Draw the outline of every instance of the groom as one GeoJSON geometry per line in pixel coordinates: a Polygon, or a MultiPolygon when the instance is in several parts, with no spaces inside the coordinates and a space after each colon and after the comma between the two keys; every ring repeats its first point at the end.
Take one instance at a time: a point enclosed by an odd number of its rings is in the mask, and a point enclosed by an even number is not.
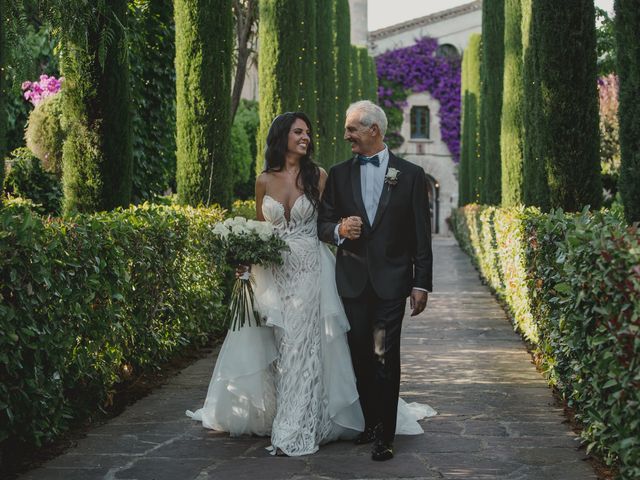
{"type": "Polygon", "coordinates": [[[421,168],[393,155],[383,142],[387,124],[386,115],[380,107],[369,101],[358,101],[347,109],[344,138],[351,143],[353,158],[336,165],[330,170],[319,211],[318,226],[319,236],[323,241],[338,245],[336,264],[336,282],[351,327],[348,337],[360,400],[365,420],[365,430],[354,440],[358,444],[373,442],[372,459],[382,461],[392,459],[400,381],[400,338],[402,322],[408,295],[413,316],[423,311],[427,303],[428,293],[432,288],[432,260],[428,203],[425,174],[421,168]]]}

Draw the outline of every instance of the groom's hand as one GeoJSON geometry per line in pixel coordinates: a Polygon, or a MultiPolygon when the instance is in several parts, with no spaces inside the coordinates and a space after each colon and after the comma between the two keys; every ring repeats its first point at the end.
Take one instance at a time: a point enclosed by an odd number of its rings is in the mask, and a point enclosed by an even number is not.
{"type": "Polygon", "coordinates": [[[411,316],[415,316],[422,312],[425,308],[427,304],[428,298],[428,292],[414,288],[411,293],[410,300],[410,306],[412,310],[411,316]]]}
{"type": "Polygon", "coordinates": [[[350,240],[355,240],[359,238],[361,234],[362,223],[362,219],[357,216],[351,216],[346,218],[342,219],[338,231],[339,235],[343,238],[346,238],[350,240]]]}

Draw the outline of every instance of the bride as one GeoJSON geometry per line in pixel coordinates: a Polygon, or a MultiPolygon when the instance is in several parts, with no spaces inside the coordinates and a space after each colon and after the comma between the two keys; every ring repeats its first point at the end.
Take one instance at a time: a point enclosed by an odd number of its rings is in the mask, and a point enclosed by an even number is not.
{"type": "MultiPolygon", "coordinates": [[[[283,254],[284,265],[265,269],[254,266],[252,272],[256,281],[256,300],[258,309],[266,321],[263,327],[245,327],[237,331],[229,331],[219,354],[203,408],[187,414],[208,428],[228,432],[232,435],[252,434],[271,437],[271,453],[280,455],[297,456],[315,453],[320,445],[338,439],[352,439],[365,428],[346,336],[349,326],[335,284],[335,260],[329,249],[317,238],[317,210],[328,174],[311,160],[313,149],[311,122],[305,114],[287,112],[275,118],[267,135],[266,169],[256,180],[256,218],[273,224],[290,249],[283,254]]],[[[436,414],[429,406],[399,402],[397,434],[418,434],[424,432],[416,420],[436,414]]]]}

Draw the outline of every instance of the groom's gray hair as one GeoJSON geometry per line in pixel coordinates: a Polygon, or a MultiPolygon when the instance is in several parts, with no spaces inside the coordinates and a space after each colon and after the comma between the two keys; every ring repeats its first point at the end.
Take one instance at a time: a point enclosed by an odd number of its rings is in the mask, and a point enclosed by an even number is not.
{"type": "Polygon", "coordinates": [[[351,113],[355,111],[361,112],[361,116],[360,120],[361,124],[367,127],[371,127],[374,123],[379,127],[382,137],[385,135],[388,123],[386,115],[382,108],[369,100],[362,100],[351,104],[348,108],[346,113],[347,117],[351,113]]]}

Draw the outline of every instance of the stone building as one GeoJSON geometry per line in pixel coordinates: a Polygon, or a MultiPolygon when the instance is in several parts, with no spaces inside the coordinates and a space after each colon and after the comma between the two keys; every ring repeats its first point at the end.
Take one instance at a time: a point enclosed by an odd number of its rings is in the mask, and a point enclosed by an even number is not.
{"type": "MultiPolygon", "coordinates": [[[[447,146],[440,137],[439,104],[427,91],[410,95],[407,99],[401,133],[406,142],[396,150],[400,156],[421,166],[427,174],[433,229],[434,233],[449,234],[446,220],[458,203],[457,163],[454,162],[447,146]]],[[[481,18],[482,4],[480,0],[377,30],[368,32],[368,45],[370,53],[375,56],[390,50],[407,47],[415,44],[415,40],[427,36],[437,39],[439,46],[438,53],[444,55],[455,55],[460,56],[466,47],[471,34],[481,32],[481,18]]],[[[367,0],[352,0],[352,24],[360,25],[362,20],[353,17],[356,12],[361,11],[367,0]]]]}

